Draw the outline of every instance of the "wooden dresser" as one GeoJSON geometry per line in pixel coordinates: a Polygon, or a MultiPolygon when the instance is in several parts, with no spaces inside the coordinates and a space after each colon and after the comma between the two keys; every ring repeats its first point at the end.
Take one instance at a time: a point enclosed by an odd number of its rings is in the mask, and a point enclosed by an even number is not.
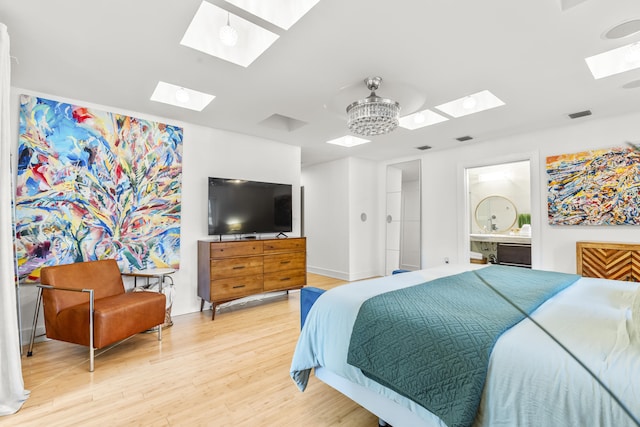
{"type": "Polygon", "coordinates": [[[640,244],[600,242],[588,242],[582,241],[576,243],[576,247],[577,273],[585,277],[592,277],[603,278],[626,281],[640,281],[640,244]]]}
{"type": "Polygon", "coordinates": [[[215,317],[215,305],[255,294],[301,288],[306,285],[306,238],[296,238],[255,240],[214,241],[198,240],[198,295],[201,299],[201,312],[205,301],[212,303],[212,321],[215,317]]]}

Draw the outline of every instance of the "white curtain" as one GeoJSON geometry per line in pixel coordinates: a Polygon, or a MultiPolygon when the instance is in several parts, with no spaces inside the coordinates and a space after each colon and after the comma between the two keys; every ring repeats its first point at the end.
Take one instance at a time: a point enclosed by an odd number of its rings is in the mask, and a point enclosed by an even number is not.
{"type": "Polygon", "coordinates": [[[0,415],[12,414],[18,411],[28,396],[28,392],[24,388],[22,374],[16,298],[12,222],[12,194],[13,196],[10,150],[11,143],[9,97],[10,91],[10,42],[6,25],[0,23],[0,415]]]}

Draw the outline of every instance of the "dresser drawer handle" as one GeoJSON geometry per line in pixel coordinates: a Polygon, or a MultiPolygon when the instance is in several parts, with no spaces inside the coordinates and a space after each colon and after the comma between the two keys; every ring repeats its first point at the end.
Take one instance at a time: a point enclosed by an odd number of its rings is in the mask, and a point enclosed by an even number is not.
{"type": "Polygon", "coordinates": [[[234,288],[232,289],[236,289],[243,288],[247,285],[237,285],[232,287],[234,288]]]}
{"type": "Polygon", "coordinates": [[[244,269],[246,267],[243,265],[241,266],[234,266],[233,269],[234,270],[244,269]]]}
{"type": "Polygon", "coordinates": [[[288,261],[281,261],[281,265],[282,264],[285,265],[283,264],[288,264],[292,261],[286,260],[288,261]]]}
{"type": "Polygon", "coordinates": [[[282,278],[279,280],[283,281],[287,281],[292,280],[288,277],[284,277],[286,278],[282,278]]]}

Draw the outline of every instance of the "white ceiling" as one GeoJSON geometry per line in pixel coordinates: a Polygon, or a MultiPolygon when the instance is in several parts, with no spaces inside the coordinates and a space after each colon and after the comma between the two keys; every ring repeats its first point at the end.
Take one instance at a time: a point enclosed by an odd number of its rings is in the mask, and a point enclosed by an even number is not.
{"type": "MultiPolygon", "coordinates": [[[[11,43],[13,86],[56,96],[155,115],[168,119],[249,134],[302,147],[303,166],[348,156],[379,160],[419,154],[415,147],[429,145],[435,150],[480,143],[495,138],[570,123],[567,114],[589,109],[594,115],[578,119],[584,121],[640,110],[640,88],[622,89],[623,84],[640,79],[639,69],[595,81],[583,58],[639,40],[640,34],[617,40],[604,39],[603,33],[619,23],[640,18],[640,0],[545,0],[525,1],[503,0],[400,0],[393,2],[378,0],[322,0],[287,31],[258,20],[281,37],[246,69],[179,44],[202,0],[116,0],[102,1],[0,0],[0,21],[8,26],[11,43]],[[438,105],[487,88],[507,104],[502,107],[412,131],[399,128],[389,135],[374,137],[372,143],[346,148],[324,143],[346,134],[346,105],[369,94],[362,79],[376,74],[384,78],[378,95],[398,100],[404,107],[403,114],[438,105]],[[149,100],[159,80],[212,94],[217,97],[200,113],[149,100]],[[471,135],[472,141],[458,142],[456,137],[471,135]]],[[[257,19],[223,0],[208,0],[247,19],[257,19]]]]}

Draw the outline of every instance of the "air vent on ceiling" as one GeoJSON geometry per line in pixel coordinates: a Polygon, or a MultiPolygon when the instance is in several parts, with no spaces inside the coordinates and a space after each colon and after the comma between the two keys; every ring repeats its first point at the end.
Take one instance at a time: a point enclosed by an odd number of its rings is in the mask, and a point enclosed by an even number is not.
{"type": "Polygon", "coordinates": [[[456,140],[460,141],[461,142],[468,141],[474,138],[471,138],[473,137],[466,135],[468,136],[464,136],[456,138],[456,140]]]}
{"type": "Polygon", "coordinates": [[[422,145],[424,146],[415,147],[419,150],[423,150],[421,151],[427,150],[432,148],[431,146],[427,145],[422,145]]]}
{"type": "Polygon", "coordinates": [[[568,118],[574,119],[591,115],[592,114],[590,110],[584,110],[584,111],[574,113],[567,115],[570,117],[568,118]]]}

